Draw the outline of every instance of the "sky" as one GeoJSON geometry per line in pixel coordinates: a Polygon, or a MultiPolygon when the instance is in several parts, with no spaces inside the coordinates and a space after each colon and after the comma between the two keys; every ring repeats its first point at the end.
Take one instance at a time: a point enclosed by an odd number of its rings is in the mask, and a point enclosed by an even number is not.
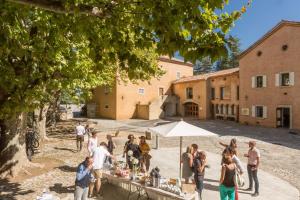
{"type": "MultiPolygon", "coordinates": [[[[230,34],[239,38],[241,43],[241,49],[244,50],[259,39],[266,33],[282,20],[300,21],[300,0],[253,0],[251,5],[238,21],[236,21],[234,28],[231,29],[230,34]]],[[[247,4],[247,0],[230,0],[228,5],[226,6],[225,10],[229,12],[235,10],[239,10],[242,6],[247,4]]]]}

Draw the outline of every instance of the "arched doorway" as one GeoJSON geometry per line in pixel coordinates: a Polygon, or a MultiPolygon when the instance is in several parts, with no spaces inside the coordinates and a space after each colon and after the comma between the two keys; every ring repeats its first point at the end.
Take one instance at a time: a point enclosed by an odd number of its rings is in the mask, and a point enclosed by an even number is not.
{"type": "Polygon", "coordinates": [[[189,103],[185,103],[184,106],[184,111],[185,117],[198,117],[199,113],[199,109],[197,104],[192,102],[187,102],[189,103]]]}

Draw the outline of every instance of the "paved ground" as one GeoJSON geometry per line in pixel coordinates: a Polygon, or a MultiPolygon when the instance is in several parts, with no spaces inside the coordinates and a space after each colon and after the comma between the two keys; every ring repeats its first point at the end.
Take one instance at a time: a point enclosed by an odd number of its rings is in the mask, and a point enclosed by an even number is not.
{"type": "MultiPolygon", "coordinates": [[[[299,197],[299,193],[297,189],[287,182],[268,173],[261,170],[259,173],[259,177],[261,186],[260,191],[261,196],[254,198],[250,194],[250,192],[246,191],[240,190],[239,194],[239,198],[243,200],[251,200],[255,199],[260,200],[266,200],[270,199],[275,200],[295,200],[299,197]]],[[[153,158],[152,162],[152,166],[159,166],[163,174],[169,177],[178,177],[178,154],[179,148],[163,148],[161,149],[152,151],[153,158]]],[[[220,174],[220,162],[221,158],[219,155],[212,153],[208,153],[208,163],[211,167],[206,170],[205,181],[205,188],[203,194],[203,198],[208,200],[219,199],[219,194],[218,189],[220,174]]],[[[246,185],[244,189],[248,186],[248,181],[246,181],[246,185]]],[[[247,180],[247,175],[243,177],[247,180]]],[[[246,167],[244,163],[244,167],[246,167]]]]}
{"type": "MultiPolygon", "coordinates": [[[[193,143],[199,144],[200,148],[209,152],[209,162],[218,164],[211,164],[212,168],[207,173],[206,189],[204,195],[209,199],[218,199],[217,182],[215,182],[219,177],[219,156],[222,149],[218,143],[219,141],[228,142],[233,137],[238,138],[239,151],[241,155],[248,150],[245,142],[253,138],[257,140],[259,148],[262,154],[262,170],[260,174],[262,186],[261,197],[255,199],[276,199],[282,195],[286,195],[280,199],[291,199],[296,200],[299,195],[298,191],[292,186],[276,177],[284,179],[296,187],[300,188],[299,172],[300,160],[299,136],[288,134],[286,130],[276,129],[269,129],[257,127],[243,126],[231,122],[213,121],[192,121],[190,122],[220,134],[220,137],[214,138],[184,138],[184,146],[193,143]]],[[[10,199],[15,200],[32,200],[42,193],[43,189],[47,189],[53,194],[63,199],[72,199],[72,194],[74,190],[74,179],[76,167],[84,158],[87,154],[85,149],[79,153],[75,152],[75,144],[73,130],[74,122],[68,122],[64,123],[59,123],[57,129],[49,134],[51,141],[44,144],[42,150],[34,158],[36,163],[40,163],[39,167],[27,167],[21,175],[13,180],[0,180],[0,200],[10,199]]],[[[100,141],[104,140],[106,134],[121,130],[120,135],[114,139],[118,145],[117,152],[121,153],[127,134],[132,133],[139,135],[159,121],[130,120],[117,122],[112,120],[92,120],[97,123],[95,127],[103,132],[98,135],[100,141]]],[[[163,166],[163,173],[173,176],[177,176],[178,150],[177,150],[179,142],[178,138],[160,138],[160,145],[162,149],[158,151],[153,150],[153,165],[163,166]],[[163,158],[161,152],[165,152],[163,158]]],[[[105,187],[106,194],[105,199],[112,200],[122,200],[124,196],[125,192],[117,188],[105,187]]],[[[249,194],[242,194],[244,199],[248,200],[249,194]]],[[[154,146],[155,142],[152,140],[154,146]]]]}
{"type": "MultiPolygon", "coordinates": [[[[223,148],[217,143],[221,141],[229,143],[230,139],[234,137],[238,139],[238,149],[241,155],[247,152],[248,148],[246,142],[253,139],[257,141],[257,147],[261,150],[262,158],[261,165],[262,169],[289,182],[300,190],[300,169],[299,171],[300,163],[300,135],[290,134],[288,129],[282,129],[268,128],[256,126],[248,126],[239,124],[234,122],[217,120],[211,121],[190,120],[187,122],[206,129],[218,134],[220,136],[216,138],[200,138],[194,137],[190,138],[188,137],[184,139],[184,146],[196,142],[202,149],[210,152],[220,154],[223,148]]],[[[92,120],[98,123],[96,127],[100,130],[113,132],[116,130],[139,133],[146,131],[148,128],[153,126],[158,123],[165,123],[165,120],[126,120],[117,122],[113,120],[92,120]]],[[[178,138],[160,138],[160,145],[163,147],[173,147],[178,145],[178,138]]],[[[152,146],[156,146],[154,142],[152,146]]],[[[245,161],[243,157],[240,158],[245,161]]]]}

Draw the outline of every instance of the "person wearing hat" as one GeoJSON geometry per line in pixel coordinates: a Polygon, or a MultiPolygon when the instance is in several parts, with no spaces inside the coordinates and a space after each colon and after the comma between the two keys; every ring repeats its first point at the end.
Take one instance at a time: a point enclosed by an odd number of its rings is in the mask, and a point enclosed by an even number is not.
{"type": "Polygon", "coordinates": [[[153,157],[149,154],[150,150],[150,147],[146,141],[146,137],[144,136],[139,137],[140,140],[139,147],[141,151],[142,156],[141,157],[141,167],[147,172],[149,171],[150,163],[150,159],[153,157]]]}
{"type": "Polygon", "coordinates": [[[258,196],[259,194],[259,183],[257,175],[258,169],[260,162],[260,153],[258,149],[256,147],[256,142],[254,141],[250,141],[249,143],[249,147],[248,154],[244,154],[245,157],[248,157],[248,161],[247,168],[249,179],[249,188],[246,190],[251,191],[253,190],[253,181],[254,179],[255,187],[255,191],[253,195],[254,196],[258,196]]]}

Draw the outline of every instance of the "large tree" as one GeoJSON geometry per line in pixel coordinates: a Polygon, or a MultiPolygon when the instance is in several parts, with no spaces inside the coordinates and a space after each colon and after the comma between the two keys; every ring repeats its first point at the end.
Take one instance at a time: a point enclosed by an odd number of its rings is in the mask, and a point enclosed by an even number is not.
{"type": "Polygon", "coordinates": [[[244,10],[228,13],[220,12],[228,1],[219,0],[205,1],[179,0],[122,0],[116,1],[106,0],[0,0],[0,120],[1,131],[0,140],[0,174],[6,175],[15,173],[25,161],[24,126],[24,113],[47,104],[62,90],[68,91],[71,95],[76,88],[86,93],[95,86],[111,84],[117,78],[133,80],[147,80],[153,77],[158,77],[163,73],[156,62],[158,55],[173,55],[177,50],[185,59],[193,62],[197,59],[209,56],[214,60],[227,53],[225,34],[244,10]]]}
{"type": "Polygon", "coordinates": [[[230,36],[228,40],[228,46],[229,52],[228,54],[221,57],[220,60],[217,61],[215,67],[217,71],[220,70],[228,69],[237,67],[239,66],[238,57],[238,56],[241,52],[239,39],[236,37],[230,36]]]}

